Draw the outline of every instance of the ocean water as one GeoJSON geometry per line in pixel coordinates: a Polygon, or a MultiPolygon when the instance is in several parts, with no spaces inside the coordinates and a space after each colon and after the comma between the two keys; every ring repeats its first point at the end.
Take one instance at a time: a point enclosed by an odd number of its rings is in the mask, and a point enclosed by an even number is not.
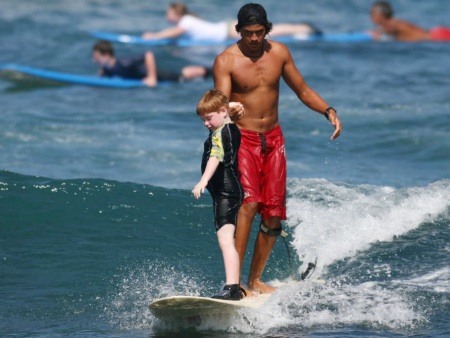
{"type": "MultiPolygon", "coordinates": [[[[260,309],[241,311],[228,318],[208,318],[200,323],[162,322],[151,315],[147,306],[152,299],[170,295],[212,295],[224,282],[222,262],[214,232],[210,196],[195,200],[190,192],[199,177],[202,148],[207,133],[195,113],[195,106],[202,93],[213,86],[212,79],[152,89],[122,90],[63,85],[26,78],[0,76],[0,336],[19,337],[211,337],[401,337],[405,336],[450,337],[450,56],[450,44],[428,43],[299,43],[289,48],[306,81],[337,109],[345,128],[341,137],[332,143],[329,139],[333,130],[323,117],[308,110],[283,82],[280,97],[280,121],[285,134],[288,160],[288,219],[285,224],[291,261],[281,240],[277,243],[263,277],[280,288],[260,309]],[[297,282],[295,278],[317,257],[318,267],[309,281],[297,282]]],[[[81,74],[96,73],[89,54],[95,40],[88,34],[92,29],[134,33],[167,27],[163,14],[170,1],[2,1],[0,13],[0,61],[81,74]]],[[[372,28],[367,16],[372,1],[266,1],[261,1],[273,22],[310,20],[327,32],[360,31],[372,28]]],[[[424,1],[400,0],[393,2],[398,15],[426,27],[449,25],[450,2],[444,0],[424,1]]],[[[184,48],[166,47],[154,49],[160,68],[175,69],[188,64],[210,65],[222,48],[184,48]]],[[[193,1],[187,4],[204,18],[233,18],[244,1],[193,1]]],[[[144,52],[144,47],[115,45],[118,56],[144,52]]],[[[248,272],[250,249],[243,270],[248,272]]],[[[254,226],[250,245],[257,232],[254,226]]]]}

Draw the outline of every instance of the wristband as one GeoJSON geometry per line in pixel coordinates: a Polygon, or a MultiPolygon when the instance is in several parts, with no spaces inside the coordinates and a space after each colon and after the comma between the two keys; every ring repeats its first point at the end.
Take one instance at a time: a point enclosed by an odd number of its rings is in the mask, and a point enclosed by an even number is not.
{"type": "Polygon", "coordinates": [[[325,116],[328,121],[329,119],[329,111],[332,110],[337,114],[337,112],[333,107],[329,106],[329,107],[325,109],[324,113],[324,117],[325,116]]]}

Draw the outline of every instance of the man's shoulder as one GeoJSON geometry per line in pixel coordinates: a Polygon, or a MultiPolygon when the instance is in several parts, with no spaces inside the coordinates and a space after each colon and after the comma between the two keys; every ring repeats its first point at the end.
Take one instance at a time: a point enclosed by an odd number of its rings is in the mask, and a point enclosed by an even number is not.
{"type": "Polygon", "coordinates": [[[287,45],[281,42],[268,39],[267,38],[267,43],[269,47],[269,51],[277,53],[284,53],[289,52],[289,49],[287,45]]]}
{"type": "Polygon", "coordinates": [[[224,66],[233,64],[234,59],[238,56],[238,51],[237,47],[234,45],[227,48],[215,57],[215,66],[224,66]]]}
{"type": "Polygon", "coordinates": [[[239,50],[237,46],[237,45],[234,44],[228,47],[219,54],[218,54],[216,58],[232,58],[236,57],[239,50]]]}

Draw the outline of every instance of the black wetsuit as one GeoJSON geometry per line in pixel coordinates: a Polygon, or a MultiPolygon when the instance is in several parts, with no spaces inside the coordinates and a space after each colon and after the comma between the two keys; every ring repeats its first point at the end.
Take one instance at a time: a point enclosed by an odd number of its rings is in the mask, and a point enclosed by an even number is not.
{"type": "Polygon", "coordinates": [[[202,174],[205,170],[209,157],[214,156],[218,158],[220,162],[214,174],[208,183],[207,188],[213,199],[214,214],[216,231],[226,224],[237,224],[237,216],[243,197],[243,191],[239,181],[238,166],[238,151],[240,143],[240,132],[238,127],[234,124],[227,123],[223,127],[211,132],[204,144],[204,150],[201,168],[202,174]]]}
{"type": "MultiPolygon", "coordinates": [[[[117,76],[126,79],[130,79],[141,80],[147,76],[147,69],[145,63],[145,55],[138,55],[140,56],[126,58],[116,59],[115,65],[112,67],[102,67],[103,72],[104,76],[108,77],[112,77],[117,76]]],[[[157,70],[157,81],[178,81],[182,78],[180,72],[165,71],[157,70]]]]}

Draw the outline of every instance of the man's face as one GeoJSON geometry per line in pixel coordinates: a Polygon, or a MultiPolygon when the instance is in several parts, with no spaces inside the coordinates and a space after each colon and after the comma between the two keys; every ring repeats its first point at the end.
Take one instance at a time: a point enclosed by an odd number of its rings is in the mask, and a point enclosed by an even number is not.
{"type": "Polygon", "coordinates": [[[266,35],[266,30],[264,26],[262,25],[248,25],[250,26],[245,26],[241,28],[240,32],[242,39],[242,40],[245,44],[250,49],[259,47],[262,43],[266,35]]]}

